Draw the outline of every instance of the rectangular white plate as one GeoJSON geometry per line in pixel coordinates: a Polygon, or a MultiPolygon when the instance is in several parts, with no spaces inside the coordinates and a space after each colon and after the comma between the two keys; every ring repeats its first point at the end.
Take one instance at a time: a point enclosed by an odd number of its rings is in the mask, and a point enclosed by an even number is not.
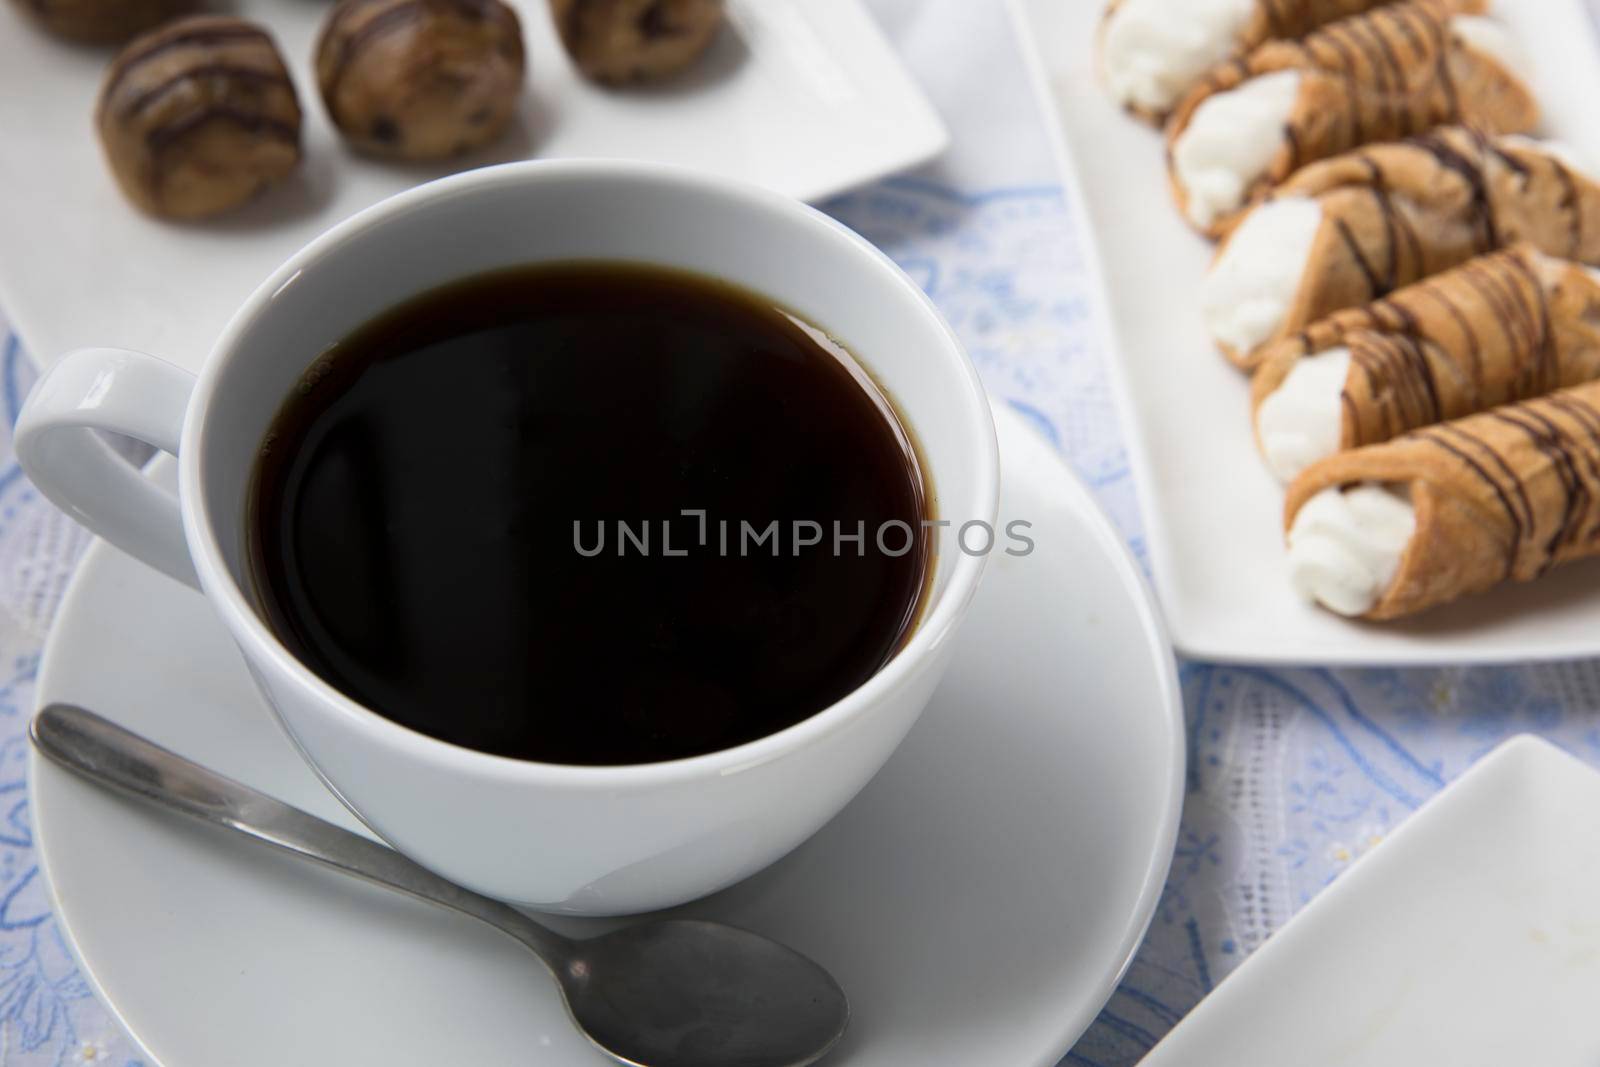
{"type": "Polygon", "coordinates": [[[1503,745],[1423,808],[1328,888],[1226,979],[1141,1062],[1146,1067],[1392,1067],[1401,1065],[1591,1067],[1600,1062],[1600,800],[1600,774],[1546,742],[1523,736],[1503,745]]]}
{"type": "Polygon", "coordinates": [[[231,314],[266,276],[311,238],[348,215],[422,181],[471,166],[522,158],[621,157],[684,164],[756,182],[810,201],[928,160],[942,151],[948,139],[944,125],[859,0],[728,0],[729,26],[696,70],[669,84],[621,92],[592,87],[576,76],[554,35],[545,0],[509,0],[522,16],[530,80],[517,127],[484,152],[442,165],[397,165],[361,158],[344,149],[323,110],[310,69],[313,43],[330,0],[238,0],[231,9],[270,28],[290,65],[304,112],[305,161],[296,180],[235,215],[203,224],[169,224],[143,217],[122,199],[103,163],[90,116],[110,51],[65,45],[24,24],[11,2],[0,5],[0,301],[36,360],[45,365],[74,347],[108,345],[141,349],[194,370],[231,314]]]}
{"type": "MultiPolygon", "coordinates": [[[[1100,275],[1111,313],[1106,342],[1143,509],[1156,584],[1176,645],[1191,657],[1228,662],[1404,665],[1566,659],[1600,654],[1600,562],[1573,566],[1533,585],[1505,589],[1431,613],[1420,621],[1379,626],[1348,622],[1299,601],[1284,576],[1281,516],[1283,494],[1256,454],[1249,427],[1248,382],[1211,348],[1200,318],[1198,287],[1213,250],[1185,226],[1171,204],[1159,134],[1123,114],[1100,90],[1094,71],[1094,34],[1103,5],[1097,0],[1014,0],[1014,13],[1035,61],[1035,76],[1047,110],[1055,115],[1063,177],[1086,238],[1092,231],[1099,249],[1100,275]]],[[[1594,121],[1593,102],[1600,98],[1600,47],[1581,0],[1501,0],[1496,9],[1536,60],[1537,89],[1546,114],[1544,134],[1565,140],[1600,160],[1600,124],[1594,121]]]]}

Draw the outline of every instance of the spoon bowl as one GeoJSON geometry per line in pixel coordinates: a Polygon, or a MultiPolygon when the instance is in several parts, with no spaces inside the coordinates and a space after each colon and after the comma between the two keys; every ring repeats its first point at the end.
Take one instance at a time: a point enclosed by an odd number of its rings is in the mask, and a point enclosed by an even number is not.
{"type": "Polygon", "coordinates": [[[808,958],[768,938],[722,924],[693,920],[668,920],[628,927],[601,937],[577,943],[576,954],[559,976],[569,1012],[590,1041],[621,1062],[659,1067],[798,1067],[818,1061],[842,1038],[849,1016],[845,993],[828,972],[808,958]]]}

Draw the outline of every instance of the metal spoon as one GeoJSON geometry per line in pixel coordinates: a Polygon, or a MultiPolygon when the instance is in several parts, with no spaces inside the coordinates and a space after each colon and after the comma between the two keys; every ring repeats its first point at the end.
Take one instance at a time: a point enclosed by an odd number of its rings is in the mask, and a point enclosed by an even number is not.
{"type": "Polygon", "coordinates": [[[590,1041],[617,1061],[639,1067],[799,1067],[816,1062],[838,1042],[849,1018],[846,998],[835,980],[815,962],[767,938],[722,924],[690,920],[651,921],[577,942],[548,930],[514,908],[452,884],[388,848],[326,822],[193,763],[79,707],[57,703],[41,710],[32,723],[32,741],[46,757],[93,781],[412,896],[474,917],[522,942],[543,962],[558,982],[570,1017],[590,1041]]]}

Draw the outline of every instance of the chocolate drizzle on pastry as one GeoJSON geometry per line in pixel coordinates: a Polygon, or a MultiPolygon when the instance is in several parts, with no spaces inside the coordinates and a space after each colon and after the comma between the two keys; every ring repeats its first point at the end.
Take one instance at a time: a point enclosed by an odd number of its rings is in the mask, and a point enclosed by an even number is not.
{"type": "Polygon", "coordinates": [[[1398,289],[1503,248],[1526,242],[1544,253],[1600,266],[1600,183],[1575,170],[1554,150],[1524,139],[1489,136],[1467,127],[1444,127],[1405,140],[1368,146],[1311,165],[1297,172],[1275,192],[1274,199],[1307,198],[1318,202],[1327,235],[1315,243],[1303,269],[1300,293],[1280,324],[1281,335],[1252,351],[1225,350],[1230,359],[1247,369],[1258,366],[1281,337],[1304,331],[1309,324],[1350,307],[1379,300],[1398,289]]]}
{"type": "MultiPolygon", "coordinates": [[[[1256,13],[1242,34],[1243,41],[1251,47],[1271,39],[1298,39],[1326,26],[1381,6],[1390,0],[1258,0],[1256,13]]],[[[1459,0],[1454,6],[1463,11],[1480,11],[1483,7],[1481,0],[1459,0]]]]}
{"type": "Polygon", "coordinates": [[[1558,565],[1600,555],[1600,383],[1596,381],[1422,430],[1379,444],[1329,457],[1307,469],[1290,487],[1285,516],[1287,529],[1303,506],[1320,492],[1360,484],[1384,484],[1403,491],[1412,501],[1417,527],[1396,575],[1367,618],[1388,619],[1413,614],[1510,580],[1525,581],[1540,577],[1558,565]]]}
{"type": "Polygon", "coordinates": [[[1507,539],[1505,577],[1527,580],[1543,575],[1552,567],[1593,546],[1600,515],[1595,505],[1600,499],[1600,412],[1593,398],[1576,390],[1492,411],[1474,419],[1420,431],[1419,439],[1459,460],[1500,502],[1511,536],[1507,539]],[[1536,512],[1530,480],[1537,477],[1551,503],[1536,512]],[[1509,444],[1525,440],[1539,459],[1532,464],[1509,444]],[[1529,540],[1542,531],[1547,536],[1536,544],[1529,540]],[[1494,428],[1511,429],[1510,442],[1505,432],[1494,428]]]}
{"type": "MultiPolygon", "coordinates": [[[[1304,75],[1277,154],[1246,191],[1245,202],[1256,201],[1302,166],[1375,142],[1403,139],[1448,123],[1468,122],[1493,133],[1517,133],[1533,128],[1538,118],[1537,102],[1515,73],[1456,39],[1449,21],[1464,6],[1447,0],[1404,0],[1330,23],[1299,40],[1272,40],[1246,56],[1214,67],[1176,110],[1167,132],[1169,146],[1180,140],[1197,110],[1216,94],[1236,90],[1252,79],[1284,71],[1299,71],[1304,75]]],[[[1225,215],[1206,229],[1214,237],[1226,232],[1237,215],[1225,215]]],[[[1180,181],[1174,181],[1181,200],[1188,195],[1180,181]]]]}
{"type": "Polygon", "coordinates": [[[1350,366],[1341,395],[1343,422],[1340,445],[1344,450],[1387,441],[1410,431],[1600,378],[1600,278],[1582,268],[1523,247],[1480,258],[1363,306],[1347,309],[1312,325],[1299,336],[1270,348],[1253,387],[1258,404],[1279,387],[1299,361],[1341,346],[1350,353],[1350,366]]]}
{"type": "Polygon", "coordinates": [[[1564,163],[1558,158],[1552,158],[1553,169],[1563,188],[1563,193],[1559,204],[1570,220],[1569,227],[1568,255],[1575,258],[1582,254],[1581,239],[1583,227],[1583,211],[1576,178],[1564,163]]]}
{"type": "Polygon", "coordinates": [[[1445,452],[1465,466],[1472,474],[1489,488],[1502,507],[1512,533],[1506,544],[1505,565],[1502,580],[1511,580],[1515,575],[1517,562],[1525,536],[1535,519],[1526,486],[1517,476],[1503,457],[1482,439],[1455,426],[1448,424],[1423,431],[1421,439],[1445,452]],[[1479,453],[1482,458],[1475,458],[1472,453],[1479,453]],[[1485,466],[1485,459],[1493,467],[1485,466]]]}
{"type": "MultiPolygon", "coordinates": [[[[1501,241],[1495,218],[1494,201],[1490,192],[1493,181],[1491,170],[1497,160],[1503,167],[1516,158],[1496,149],[1490,139],[1469,127],[1460,127],[1449,131],[1437,132],[1411,139],[1409,143],[1429,154],[1440,167],[1450,172],[1466,185],[1469,195],[1464,205],[1466,218],[1475,230],[1473,250],[1483,252],[1500,247],[1501,241]]],[[[1519,163],[1509,168],[1522,177],[1526,189],[1527,167],[1519,163]]]]}

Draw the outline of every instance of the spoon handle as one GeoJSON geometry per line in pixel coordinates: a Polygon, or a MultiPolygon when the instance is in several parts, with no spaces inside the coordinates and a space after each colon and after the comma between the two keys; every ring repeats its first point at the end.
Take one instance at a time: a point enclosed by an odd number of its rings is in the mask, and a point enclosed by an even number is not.
{"type": "Polygon", "coordinates": [[[512,907],[453,884],[389,848],[320,819],[175,754],[81,707],[54,703],[37,713],[31,728],[32,741],[44,756],[85,778],[134,797],[240,833],[255,840],[414,897],[472,916],[521,940],[553,969],[563,966],[571,954],[571,942],[540,925],[512,907]]]}

